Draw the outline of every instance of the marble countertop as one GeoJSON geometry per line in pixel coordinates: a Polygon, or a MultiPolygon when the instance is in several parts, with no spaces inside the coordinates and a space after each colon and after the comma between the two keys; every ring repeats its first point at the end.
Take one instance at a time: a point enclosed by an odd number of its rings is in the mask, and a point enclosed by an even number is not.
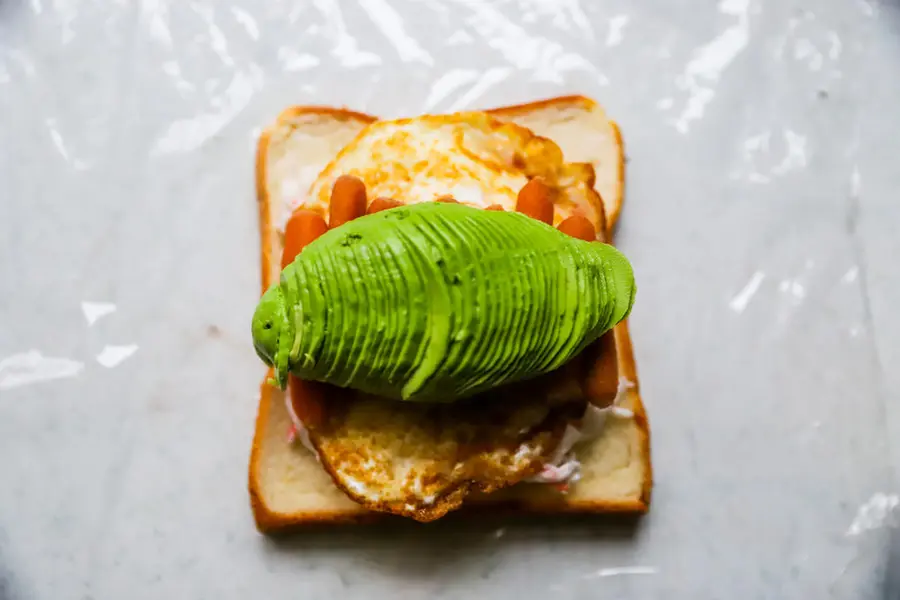
{"type": "Polygon", "coordinates": [[[665,2],[487,1],[317,0],[311,3],[118,2],[68,3],[31,0],[0,5],[0,599],[302,598],[667,598],[832,598],[862,600],[900,597],[900,541],[892,544],[900,432],[900,319],[893,309],[899,297],[900,5],[890,0],[665,2]],[[386,116],[497,105],[566,93],[583,93],[597,98],[623,127],[628,156],[626,202],[617,241],[633,261],[641,287],[631,323],[643,395],[650,415],[656,483],[651,513],[635,525],[593,519],[478,522],[318,531],[272,541],[254,530],[246,489],[246,470],[261,369],[248,342],[247,321],[260,291],[252,155],[260,128],[291,104],[337,104],[386,116]]]}

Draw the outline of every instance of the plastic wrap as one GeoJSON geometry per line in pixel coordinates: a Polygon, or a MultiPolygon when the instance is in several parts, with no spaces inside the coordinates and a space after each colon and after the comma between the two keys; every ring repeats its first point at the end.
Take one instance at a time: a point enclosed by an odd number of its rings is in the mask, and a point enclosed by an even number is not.
{"type": "Polygon", "coordinates": [[[891,2],[650,2],[539,0],[216,2],[14,0],[0,3],[0,483],[0,598],[320,597],[825,598],[894,597],[900,552],[891,542],[898,489],[895,479],[898,393],[897,244],[898,69],[900,18],[891,2]],[[260,373],[247,328],[259,290],[257,220],[252,169],[259,131],[290,105],[336,105],[385,117],[488,107],[574,93],[592,96],[621,125],[628,154],[626,198],[616,242],[634,262],[640,289],[631,322],[642,390],[651,420],[655,486],[651,514],[636,525],[590,519],[346,529],[279,542],[263,541],[253,529],[246,492],[246,468],[260,373]]]}

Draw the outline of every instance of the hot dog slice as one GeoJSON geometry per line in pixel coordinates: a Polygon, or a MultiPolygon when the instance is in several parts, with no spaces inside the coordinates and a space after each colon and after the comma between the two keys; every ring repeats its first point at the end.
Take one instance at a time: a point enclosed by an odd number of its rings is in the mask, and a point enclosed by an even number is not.
{"type": "Polygon", "coordinates": [[[589,402],[599,407],[604,408],[610,406],[616,398],[619,376],[616,344],[614,330],[610,330],[586,349],[587,370],[584,390],[589,402]]]}
{"type": "Polygon", "coordinates": [[[552,192],[550,188],[539,178],[533,178],[527,184],[522,187],[517,196],[516,211],[548,224],[552,224],[554,211],[552,192]]]}
{"type": "Polygon", "coordinates": [[[323,423],[324,415],[324,397],[326,393],[341,393],[340,389],[320,382],[303,380],[290,375],[288,387],[293,411],[302,424],[308,428],[313,429],[323,423]]]}
{"type": "Polygon", "coordinates": [[[332,188],[332,194],[329,207],[330,214],[328,227],[332,229],[366,213],[367,203],[367,195],[364,183],[357,177],[342,174],[335,182],[332,188]]]}
{"type": "Polygon", "coordinates": [[[282,269],[293,261],[294,259],[305,246],[326,232],[328,228],[323,217],[315,212],[305,209],[299,209],[293,213],[285,228],[284,244],[281,265],[282,269]]]}
{"type": "Polygon", "coordinates": [[[378,197],[368,206],[367,214],[374,214],[381,211],[401,206],[402,203],[391,198],[382,197],[378,197]]]}
{"type": "Polygon", "coordinates": [[[576,215],[566,219],[557,227],[560,231],[578,239],[586,241],[596,241],[596,231],[592,223],[585,217],[576,215]]]}

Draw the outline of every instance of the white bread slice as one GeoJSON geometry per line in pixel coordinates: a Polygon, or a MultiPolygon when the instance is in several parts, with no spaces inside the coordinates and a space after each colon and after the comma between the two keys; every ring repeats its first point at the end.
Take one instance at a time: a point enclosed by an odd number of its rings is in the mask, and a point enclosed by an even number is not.
{"type": "MultiPolygon", "coordinates": [[[[578,512],[644,512],[648,509],[652,482],[648,423],[640,398],[627,323],[622,323],[615,329],[619,374],[635,384],[621,406],[634,412],[634,418],[610,418],[601,436],[575,449],[582,466],[582,478],[564,495],[544,484],[523,484],[466,502],[468,509],[500,508],[549,513],[578,512]]],[[[341,492],[311,453],[299,445],[289,445],[285,438],[291,423],[285,408],[283,392],[263,383],[250,463],[249,488],[255,520],[260,530],[268,532],[316,522],[365,521],[384,516],[364,509],[341,492]]],[[[303,185],[316,176],[348,141],[376,118],[340,109],[313,107],[299,107],[286,110],[260,138],[257,159],[257,181],[262,247],[262,285],[264,290],[278,277],[281,249],[281,231],[292,195],[303,193],[303,185]]],[[[621,203],[622,153],[617,127],[609,121],[596,103],[583,97],[568,97],[491,111],[522,124],[530,123],[536,132],[557,142],[568,161],[570,150],[578,159],[600,164],[616,176],[604,179],[609,190],[604,198],[617,198],[609,214],[618,215],[621,203]],[[591,158],[592,140],[614,140],[614,148],[600,150],[591,158]]],[[[607,218],[610,229],[616,219],[607,218]]]]}

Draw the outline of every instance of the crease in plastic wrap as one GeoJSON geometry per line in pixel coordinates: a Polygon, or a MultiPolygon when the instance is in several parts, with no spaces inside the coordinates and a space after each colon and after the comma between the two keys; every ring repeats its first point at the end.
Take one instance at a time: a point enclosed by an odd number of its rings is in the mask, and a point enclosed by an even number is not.
{"type": "MultiPolygon", "coordinates": [[[[433,591],[451,579],[475,589],[616,596],[680,589],[693,598],[717,589],[751,590],[770,597],[848,597],[878,583],[898,503],[889,438],[897,418],[885,401],[896,384],[885,371],[893,322],[884,308],[880,256],[869,247],[891,215],[880,197],[878,161],[868,161],[866,105],[892,92],[889,82],[866,93],[873,54],[888,64],[896,12],[865,0],[811,7],[744,0],[662,3],[544,1],[162,2],[29,0],[0,5],[0,455],[33,455],[42,467],[17,459],[0,465],[0,565],[11,564],[10,584],[40,598],[83,584],[97,598],[145,580],[147,598],[173,591],[173,578],[152,578],[202,554],[247,575],[257,593],[302,571],[315,590],[362,589],[297,565],[276,575],[252,549],[233,483],[246,467],[247,432],[252,428],[257,374],[246,327],[259,285],[253,162],[259,135],[289,105],[337,106],[385,117],[492,107],[575,93],[592,97],[621,125],[628,156],[625,202],[615,241],[634,263],[641,293],[630,319],[641,383],[650,418],[657,497],[648,523],[627,541],[584,543],[583,531],[535,538],[505,528],[475,544],[466,532],[447,539],[494,566],[476,581],[466,561],[423,584],[433,591]],[[121,550],[150,540],[178,554],[149,564],[121,550]],[[198,526],[239,541],[222,547],[200,540],[198,526]],[[201,504],[219,519],[210,525],[188,516],[201,504]],[[210,475],[210,460],[234,477],[227,483],[210,475]],[[522,572],[521,552],[541,553],[522,572]],[[597,579],[628,585],[598,588],[597,579]]],[[[366,591],[388,593],[404,577],[387,563],[408,561],[409,540],[384,547],[378,561],[342,537],[346,549],[330,563],[366,576],[366,591]]],[[[199,595],[220,590],[216,579],[193,571],[199,595]]],[[[247,597],[238,585],[222,597],[247,597]]],[[[428,559],[416,559],[414,569],[434,567],[428,559]]]]}

